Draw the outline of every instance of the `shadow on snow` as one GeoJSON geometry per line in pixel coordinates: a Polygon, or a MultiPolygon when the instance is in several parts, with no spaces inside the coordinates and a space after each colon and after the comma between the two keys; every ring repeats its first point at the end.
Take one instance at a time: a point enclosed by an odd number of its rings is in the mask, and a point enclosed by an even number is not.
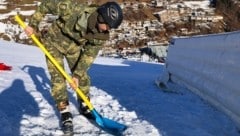
{"type": "Polygon", "coordinates": [[[16,136],[20,135],[20,128],[23,115],[36,116],[40,115],[39,114],[40,109],[39,109],[38,105],[32,96],[28,92],[25,87],[23,81],[19,79],[17,79],[13,81],[12,85],[8,88],[2,91],[0,95],[0,116],[1,120],[0,127],[0,135],[5,136],[16,135],[16,136]]]}

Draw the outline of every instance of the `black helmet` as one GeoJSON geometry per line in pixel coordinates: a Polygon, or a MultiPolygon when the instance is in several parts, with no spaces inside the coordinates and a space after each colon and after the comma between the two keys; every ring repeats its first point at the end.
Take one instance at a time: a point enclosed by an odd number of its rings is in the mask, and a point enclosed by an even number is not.
{"type": "Polygon", "coordinates": [[[123,19],[123,15],[121,7],[115,2],[108,2],[100,6],[97,10],[97,11],[104,21],[104,23],[108,24],[110,28],[117,28],[121,23],[123,19]]]}

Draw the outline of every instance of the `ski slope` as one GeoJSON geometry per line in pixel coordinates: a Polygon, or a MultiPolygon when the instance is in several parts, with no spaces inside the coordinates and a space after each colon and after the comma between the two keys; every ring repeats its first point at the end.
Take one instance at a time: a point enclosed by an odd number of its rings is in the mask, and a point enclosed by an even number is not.
{"type": "MultiPolygon", "coordinates": [[[[127,125],[129,128],[125,131],[124,136],[236,136],[240,135],[234,123],[225,115],[211,106],[189,91],[179,86],[174,87],[178,93],[165,93],[155,86],[154,81],[163,70],[163,65],[159,64],[137,62],[118,59],[104,58],[98,57],[89,71],[92,80],[91,93],[91,100],[94,106],[101,115],[127,125]]],[[[48,73],[45,62],[45,58],[43,54],[37,47],[24,45],[5,41],[0,41],[0,61],[13,67],[12,71],[0,71],[0,136],[31,136],[35,135],[40,136],[57,136],[62,135],[59,122],[59,116],[50,93],[50,82],[48,73]]],[[[104,132],[90,123],[83,117],[79,115],[77,109],[76,94],[68,87],[71,108],[74,118],[74,130],[77,136],[109,136],[104,132]]]]}

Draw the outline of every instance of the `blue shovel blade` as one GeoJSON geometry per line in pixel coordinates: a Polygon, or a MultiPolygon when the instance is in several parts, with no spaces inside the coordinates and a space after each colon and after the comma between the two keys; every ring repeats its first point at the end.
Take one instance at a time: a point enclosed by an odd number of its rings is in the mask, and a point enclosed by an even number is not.
{"type": "Polygon", "coordinates": [[[91,111],[94,116],[95,116],[95,120],[98,126],[107,132],[115,135],[121,135],[121,134],[125,129],[126,131],[127,126],[119,123],[115,121],[111,120],[107,118],[105,118],[98,114],[96,110],[95,109],[91,111]]]}

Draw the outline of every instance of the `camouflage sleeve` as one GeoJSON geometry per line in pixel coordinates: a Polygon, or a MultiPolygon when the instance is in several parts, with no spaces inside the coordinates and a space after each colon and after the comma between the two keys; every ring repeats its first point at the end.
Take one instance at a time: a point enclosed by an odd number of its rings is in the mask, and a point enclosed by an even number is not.
{"type": "Polygon", "coordinates": [[[88,44],[95,45],[102,45],[105,41],[109,39],[109,35],[108,31],[107,33],[90,33],[84,34],[84,32],[82,31],[78,31],[71,27],[72,26],[72,22],[74,22],[74,20],[72,17],[73,20],[69,19],[67,23],[65,24],[64,33],[66,33],[70,38],[71,36],[71,39],[82,45],[88,44]]]}
{"type": "Polygon", "coordinates": [[[29,26],[33,27],[36,31],[38,28],[38,26],[40,22],[41,22],[45,15],[49,13],[50,14],[56,14],[56,1],[54,0],[44,0],[38,7],[35,12],[31,17],[30,21],[29,22],[29,26]]]}
{"type": "Polygon", "coordinates": [[[101,45],[105,43],[105,41],[109,39],[109,33],[99,33],[91,34],[93,33],[89,33],[83,37],[87,39],[89,44],[94,45],[101,45]]]}
{"type": "Polygon", "coordinates": [[[88,41],[88,42],[90,45],[99,46],[103,45],[105,42],[105,40],[93,39],[89,40],[88,41]]]}

